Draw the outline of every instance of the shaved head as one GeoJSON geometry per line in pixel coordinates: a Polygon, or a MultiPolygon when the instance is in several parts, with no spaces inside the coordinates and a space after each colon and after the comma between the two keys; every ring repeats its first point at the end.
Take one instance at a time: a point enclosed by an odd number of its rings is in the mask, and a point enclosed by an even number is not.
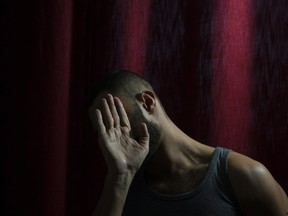
{"type": "Polygon", "coordinates": [[[141,92],[145,90],[149,90],[154,92],[154,91],[151,85],[141,77],[138,75],[130,71],[126,70],[118,70],[109,74],[102,80],[97,83],[96,84],[92,90],[89,96],[88,101],[88,106],[92,106],[94,99],[98,97],[102,92],[110,92],[115,94],[121,94],[124,96],[128,97],[130,99],[134,100],[136,95],[141,92]]]}

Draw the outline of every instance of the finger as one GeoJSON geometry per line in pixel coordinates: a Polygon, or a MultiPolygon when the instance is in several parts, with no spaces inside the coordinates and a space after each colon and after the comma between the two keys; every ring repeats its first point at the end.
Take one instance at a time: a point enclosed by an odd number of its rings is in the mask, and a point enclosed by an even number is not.
{"type": "Polygon", "coordinates": [[[115,105],[113,96],[110,94],[107,95],[107,100],[112,116],[114,121],[114,125],[115,127],[120,126],[120,122],[118,113],[116,108],[115,105]]]}
{"type": "Polygon", "coordinates": [[[100,133],[104,133],[106,132],[106,128],[103,122],[103,120],[101,112],[99,109],[96,109],[95,113],[96,121],[95,120],[97,128],[100,133]]]}
{"type": "MultiPolygon", "coordinates": [[[[97,109],[95,110],[96,124],[98,132],[98,136],[99,140],[105,139],[106,132],[106,128],[104,123],[103,120],[101,112],[99,109],[97,109]]],[[[100,145],[100,149],[101,147],[102,151],[106,151],[108,150],[110,146],[100,141],[99,143],[100,145]]]]}
{"type": "Polygon", "coordinates": [[[129,119],[128,118],[127,114],[120,99],[117,97],[114,98],[115,102],[118,112],[120,118],[120,122],[121,126],[126,126],[130,128],[131,128],[129,119]]]}
{"type": "Polygon", "coordinates": [[[104,97],[102,100],[103,113],[103,117],[105,125],[107,129],[112,128],[114,125],[114,120],[111,113],[109,106],[106,99],[104,97]]]}
{"type": "Polygon", "coordinates": [[[149,134],[147,126],[145,123],[141,123],[140,126],[139,134],[140,132],[139,144],[143,146],[144,148],[148,148],[149,150],[149,134]]]}

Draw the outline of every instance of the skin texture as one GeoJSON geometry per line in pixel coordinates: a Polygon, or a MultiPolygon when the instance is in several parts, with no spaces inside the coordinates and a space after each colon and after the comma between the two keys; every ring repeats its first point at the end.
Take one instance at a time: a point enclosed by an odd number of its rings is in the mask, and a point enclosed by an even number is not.
{"type": "Polygon", "coordinates": [[[262,164],[243,155],[234,152],[230,154],[228,160],[228,174],[233,187],[235,193],[241,207],[246,214],[247,215],[288,215],[288,203],[286,194],[267,169],[262,164]]]}
{"type": "Polygon", "coordinates": [[[149,151],[149,134],[145,123],[141,123],[137,131],[138,141],[131,135],[131,125],[125,110],[119,98],[114,98],[109,94],[106,98],[102,98],[97,106],[102,110],[96,109],[90,110],[90,114],[94,127],[97,128],[99,135],[99,143],[108,167],[108,175],[107,177],[102,195],[93,215],[121,215],[127,194],[131,183],[135,174],[142,164],[149,151]]]}
{"type": "MultiPolygon", "coordinates": [[[[167,116],[153,91],[145,90],[138,94],[137,100],[134,104],[119,93],[112,96],[109,92],[104,92],[97,97],[89,110],[89,114],[94,127],[98,132],[100,145],[108,167],[108,173],[101,198],[95,210],[94,215],[111,215],[116,216],[121,215],[130,185],[136,172],[142,167],[145,171],[145,180],[150,187],[159,192],[169,194],[187,192],[198,186],[205,176],[214,148],[197,142],[182,132],[167,116]]],[[[242,211],[246,215],[287,215],[288,209],[287,197],[284,191],[262,164],[243,155],[233,152],[228,155],[228,175],[242,211]]]]}

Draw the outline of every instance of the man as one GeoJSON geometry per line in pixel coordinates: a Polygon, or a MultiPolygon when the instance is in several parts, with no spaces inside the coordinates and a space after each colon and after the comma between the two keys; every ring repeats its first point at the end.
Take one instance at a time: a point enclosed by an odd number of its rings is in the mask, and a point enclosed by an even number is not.
{"type": "Polygon", "coordinates": [[[118,216],[122,215],[145,216],[163,215],[167,216],[206,215],[228,216],[233,215],[256,215],[283,216],[288,214],[288,202],[286,194],[264,166],[258,162],[241,154],[222,148],[215,148],[199,143],[182,132],[169,118],[150,84],[132,72],[121,70],[111,74],[104,80],[100,82],[92,92],[89,113],[94,128],[98,130],[99,141],[108,169],[104,188],[99,202],[94,212],[96,216],[118,216]]]}

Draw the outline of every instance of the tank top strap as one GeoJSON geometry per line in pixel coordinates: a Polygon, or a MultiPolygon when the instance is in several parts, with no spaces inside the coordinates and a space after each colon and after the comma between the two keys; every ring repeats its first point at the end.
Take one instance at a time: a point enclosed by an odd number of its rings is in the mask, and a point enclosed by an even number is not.
{"type": "Polygon", "coordinates": [[[218,170],[219,169],[223,170],[221,171],[227,174],[228,160],[228,156],[229,154],[232,150],[221,147],[216,147],[215,152],[216,153],[217,151],[217,157],[215,158],[217,161],[218,170]]]}

